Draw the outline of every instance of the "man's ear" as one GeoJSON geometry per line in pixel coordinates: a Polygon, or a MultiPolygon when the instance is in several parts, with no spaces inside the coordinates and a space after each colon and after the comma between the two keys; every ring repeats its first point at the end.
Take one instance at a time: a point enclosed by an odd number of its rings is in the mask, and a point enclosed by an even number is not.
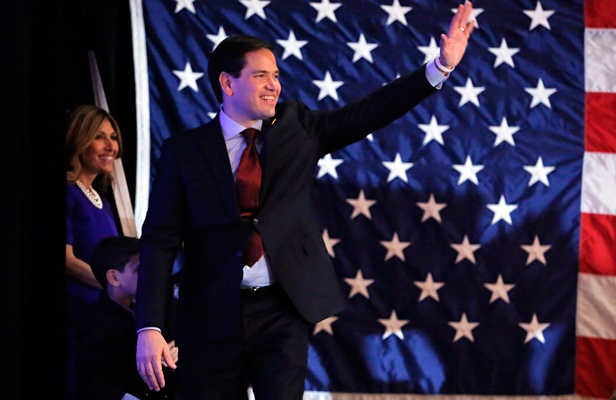
{"type": "Polygon", "coordinates": [[[232,82],[232,76],[226,72],[222,72],[219,76],[219,82],[221,86],[222,91],[228,95],[229,96],[233,95],[232,82]]]}
{"type": "Polygon", "coordinates": [[[106,276],[108,283],[115,287],[119,287],[120,285],[120,283],[116,275],[117,271],[118,270],[112,269],[110,269],[106,271],[106,276]]]}

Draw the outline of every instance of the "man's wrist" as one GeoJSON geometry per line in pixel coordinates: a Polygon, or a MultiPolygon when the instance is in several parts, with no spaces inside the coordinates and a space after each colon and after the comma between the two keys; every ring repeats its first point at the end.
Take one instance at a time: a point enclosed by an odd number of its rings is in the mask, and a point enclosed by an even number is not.
{"type": "Polygon", "coordinates": [[[439,56],[435,58],[434,62],[437,69],[440,72],[445,76],[448,77],[449,74],[454,71],[455,67],[450,68],[448,67],[443,66],[440,60],[440,56],[439,56]]]}

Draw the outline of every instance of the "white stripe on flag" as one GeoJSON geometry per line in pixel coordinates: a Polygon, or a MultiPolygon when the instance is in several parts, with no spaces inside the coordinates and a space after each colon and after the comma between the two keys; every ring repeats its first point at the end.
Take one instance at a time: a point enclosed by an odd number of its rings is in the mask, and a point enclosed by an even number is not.
{"type": "Polygon", "coordinates": [[[616,339],[616,277],[612,276],[604,276],[580,273],[578,280],[577,326],[577,336],[607,339],[616,339]]]}
{"type": "Polygon", "coordinates": [[[584,156],[584,164],[581,203],[581,208],[582,212],[597,214],[601,214],[616,215],[616,154],[606,153],[602,153],[586,152],[584,156]]]}
{"type": "Polygon", "coordinates": [[[135,222],[138,238],[141,234],[141,228],[146,216],[150,186],[150,120],[149,87],[147,56],[146,37],[142,4],[141,0],[131,0],[130,4],[132,28],[133,53],[136,93],[137,135],[136,185],[135,194],[135,222]]]}
{"type": "Polygon", "coordinates": [[[614,51],[616,40],[616,29],[593,29],[587,28],[585,31],[585,82],[586,92],[603,92],[616,93],[616,51],[614,51]]]}

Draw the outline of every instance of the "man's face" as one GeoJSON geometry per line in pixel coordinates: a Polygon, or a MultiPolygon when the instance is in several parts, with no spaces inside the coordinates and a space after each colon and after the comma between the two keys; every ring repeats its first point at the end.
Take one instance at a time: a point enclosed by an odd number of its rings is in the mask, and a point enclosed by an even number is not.
{"type": "Polygon", "coordinates": [[[231,118],[242,125],[249,127],[259,120],[263,120],[275,116],[275,107],[281,91],[281,86],[278,78],[279,74],[275,57],[269,49],[261,49],[245,54],[246,64],[238,78],[228,75],[228,88],[223,88],[226,95],[224,99],[224,111],[231,118]]]}

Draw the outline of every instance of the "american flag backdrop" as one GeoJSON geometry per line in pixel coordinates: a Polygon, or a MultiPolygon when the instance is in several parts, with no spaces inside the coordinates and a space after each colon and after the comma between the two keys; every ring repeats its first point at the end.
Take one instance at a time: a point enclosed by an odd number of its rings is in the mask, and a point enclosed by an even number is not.
{"type": "MultiPolygon", "coordinates": [[[[452,394],[506,396],[571,395],[608,398],[616,388],[616,233],[616,12],[614,0],[476,0],[473,13],[477,25],[464,58],[440,91],[402,118],[358,143],[323,158],[315,171],[314,210],[348,302],[346,311],[317,324],[310,344],[306,399],[398,399],[414,394],[452,394]]],[[[339,107],[430,61],[438,54],[439,35],[447,31],[457,0],[132,0],[139,135],[136,210],[137,226],[142,224],[162,140],[213,119],[219,107],[207,78],[207,60],[215,46],[228,35],[244,33],[258,36],[276,45],[283,99],[299,98],[313,110],[339,107]]]]}

